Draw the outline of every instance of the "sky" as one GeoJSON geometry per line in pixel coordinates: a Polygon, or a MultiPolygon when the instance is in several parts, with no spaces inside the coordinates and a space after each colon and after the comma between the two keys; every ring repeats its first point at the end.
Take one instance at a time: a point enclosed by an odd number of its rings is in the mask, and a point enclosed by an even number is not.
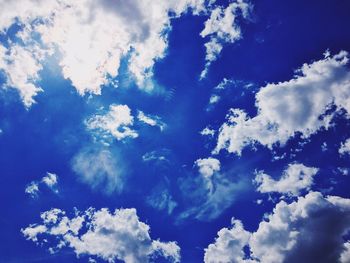
{"type": "Polygon", "coordinates": [[[348,31],[350,2],[343,0],[260,0],[168,0],[75,0],[0,0],[0,262],[127,262],[196,262],[215,263],[350,262],[350,35],[348,31]]]}

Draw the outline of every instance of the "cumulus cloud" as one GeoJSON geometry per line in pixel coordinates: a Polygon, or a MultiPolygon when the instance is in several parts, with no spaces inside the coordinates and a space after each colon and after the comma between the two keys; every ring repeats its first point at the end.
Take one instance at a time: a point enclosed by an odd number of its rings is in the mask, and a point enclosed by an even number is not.
{"type": "Polygon", "coordinates": [[[40,80],[39,73],[42,69],[41,61],[42,61],[44,55],[44,51],[40,50],[37,45],[29,48],[21,46],[12,44],[10,48],[6,48],[0,44],[0,70],[2,69],[5,74],[6,78],[5,87],[9,88],[13,88],[17,89],[22,100],[26,108],[28,108],[35,102],[33,98],[43,90],[36,84],[40,80]]]}
{"type": "Polygon", "coordinates": [[[124,184],[124,166],[123,162],[119,160],[119,157],[117,153],[113,153],[106,148],[87,147],[81,150],[78,154],[73,157],[72,162],[72,168],[78,175],[81,181],[89,185],[94,189],[103,189],[105,193],[110,194],[114,192],[118,193],[122,191],[124,184]]]}
{"type": "Polygon", "coordinates": [[[33,181],[31,182],[27,185],[25,189],[25,193],[30,195],[32,197],[36,197],[38,195],[39,191],[39,186],[38,182],[33,181]]]}
{"type": "Polygon", "coordinates": [[[324,59],[307,64],[298,69],[294,78],[288,81],[273,84],[269,84],[262,88],[256,95],[256,105],[258,112],[256,116],[251,118],[242,109],[231,109],[227,116],[227,122],[222,125],[220,129],[216,147],[212,153],[217,153],[224,148],[231,153],[241,154],[243,147],[257,143],[271,148],[277,144],[282,146],[292,137],[299,133],[304,138],[308,138],[313,134],[317,133],[320,129],[327,129],[330,125],[334,112],[344,110],[349,113],[350,107],[350,73],[347,66],[348,62],[348,52],[342,51],[337,54],[332,56],[326,51],[324,59]],[[335,110],[331,111],[331,106],[335,106],[335,110]]]}
{"type": "Polygon", "coordinates": [[[216,172],[220,171],[220,161],[217,159],[210,157],[209,158],[199,159],[195,161],[195,164],[198,168],[199,172],[204,178],[208,178],[210,177],[216,172]]]}
{"type": "Polygon", "coordinates": [[[58,194],[58,190],[57,186],[58,182],[58,177],[57,175],[53,173],[47,172],[45,176],[39,181],[33,181],[28,184],[25,189],[25,193],[30,195],[33,198],[37,197],[40,192],[40,188],[44,185],[53,192],[58,194]]]}
{"type": "Polygon", "coordinates": [[[213,137],[215,134],[215,130],[210,128],[211,127],[205,127],[201,132],[200,130],[200,134],[204,136],[208,136],[213,137]]]}
{"type": "Polygon", "coordinates": [[[242,0],[236,0],[230,4],[225,8],[221,6],[215,8],[211,11],[210,18],[205,22],[205,26],[200,34],[203,38],[208,37],[211,39],[205,44],[206,52],[206,64],[204,69],[201,73],[200,79],[202,79],[206,77],[209,67],[213,61],[215,61],[221,52],[223,47],[223,43],[233,43],[241,38],[241,30],[239,26],[237,21],[240,16],[247,20],[251,9],[251,5],[247,2],[242,0]]]}
{"type": "Polygon", "coordinates": [[[218,237],[216,238],[214,243],[209,245],[205,250],[204,262],[208,263],[221,262],[233,262],[231,263],[240,262],[245,262],[243,259],[245,256],[244,252],[242,248],[247,245],[251,235],[251,233],[245,230],[241,221],[232,219],[232,226],[230,229],[226,228],[221,229],[218,233],[218,237]]]}
{"type": "Polygon", "coordinates": [[[281,177],[277,180],[268,175],[263,172],[258,172],[254,180],[257,185],[258,185],[257,190],[262,193],[269,193],[274,192],[279,193],[284,195],[295,196],[299,196],[302,190],[310,190],[313,183],[313,179],[314,175],[318,172],[318,169],[313,167],[308,167],[302,164],[296,163],[293,164],[289,164],[287,168],[283,173],[281,177]]]}
{"type": "MultiPolygon", "coordinates": [[[[101,94],[101,86],[110,83],[110,80],[117,76],[121,60],[129,54],[128,68],[140,88],[151,90],[154,86],[151,79],[153,74],[153,64],[159,59],[163,58],[167,47],[167,33],[171,27],[170,22],[172,18],[178,17],[189,10],[196,14],[206,11],[205,0],[158,1],[150,0],[141,1],[133,0],[129,1],[109,0],[96,1],[90,0],[80,0],[76,1],[62,0],[47,1],[39,0],[21,0],[15,1],[1,0],[0,23],[0,31],[5,34],[7,29],[14,24],[22,25],[17,35],[20,41],[12,43],[7,51],[8,55],[2,57],[0,65],[8,77],[7,85],[12,86],[18,90],[27,108],[34,102],[34,96],[42,89],[35,83],[38,79],[38,72],[42,67],[42,63],[48,54],[39,57],[35,50],[49,50],[51,55],[55,51],[64,77],[70,80],[80,95],[87,93],[96,94],[101,94]],[[25,43],[23,48],[19,42],[25,43]],[[26,63],[21,63],[24,58],[26,63]]],[[[1,46],[0,53],[3,55],[5,47],[1,46]]]]}
{"type": "Polygon", "coordinates": [[[139,121],[151,126],[158,126],[161,131],[166,127],[166,124],[162,121],[160,117],[158,116],[147,114],[146,114],[142,111],[138,111],[138,113],[137,117],[139,121]]]}
{"type": "Polygon", "coordinates": [[[109,106],[109,110],[106,114],[102,115],[97,114],[86,121],[86,125],[88,129],[92,130],[96,130],[104,134],[108,134],[112,136],[118,140],[121,140],[127,138],[134,138],[138,137],[138,133],[130,127],[134,122],[134,118],[131,114],[130,108],[126,105],[119,105],[113,104],[109,106]]]}
{"type": "Polygon", "coordinates": [[[225,228],[219,231],[216,240],[205,249],[205,262],[260,262],[264,263],[295,262],[347,262],[345,258],[348,253],[349,246],[345,238],[350,229],[350,200],[336,196],[329,196],[325,197],[320,193],[316,192],[312,192],[303,197],[299,197],[297,201],[288,204],[284,201],[280,201],[275,207],[273,211],[265,220],[260,223],[258,228],[255,232],[251,233],[244,229],[239,221],[233,220],[231,228],[225,228]],[[250,253],[244,253],[248,250],[244,248],[248,248],[250,253]]]}
{"type": "Polygon", "coordinates": [[[150,236],[150,226],[139,220],[135,209],[116,209],[113,213],[105,208],[98,210],[90,208],[84,212],[76,211],[74,217],[68,217],[65,212],[59,209],[52,209],[41,214],[42,224],[33,224],[21,230],[26,239],[41,245],[47,244],[46,237],[53,236],[57,241],[57,245],[50,246],[50,251],[54,253],[67,246],[73,249],[77,256],[83,255],[100,258],[109,262],[114,262],[120,260],[129,263],[148,262],[153,258],[161,256],[166,258],[172,262],[180,262],[180,249],[176,242],[162,242],[158,240],[153,240],[150,236]]]}
{"type": "Polygon", "coordinates": [[[45,184],[50,188],[52,188],[56,186],[58,182],[58,178],[56,174],[48,172],[47,171],[47,175],[43,177],[42,182],[45,184]]]}
{"type": "Polygon", "coordinates": [[[350,152],[350,139],[348,139],[343,143],[342,143],[339,149],[339,154],[342,155],[349,154],[350,152]]]}
{"type": "Polygon", "coordinates": [[[219,160],[211,157],[207,158],[201,159],[199,159],[195,161],[195,165],[198,167],[198,171],[199,173],[206,185],[206,188],[210,190],[210,193],[214,191],[213,179],[211,178],[214,174],[219,172],[221,167],[221,164],[219,160]]]}

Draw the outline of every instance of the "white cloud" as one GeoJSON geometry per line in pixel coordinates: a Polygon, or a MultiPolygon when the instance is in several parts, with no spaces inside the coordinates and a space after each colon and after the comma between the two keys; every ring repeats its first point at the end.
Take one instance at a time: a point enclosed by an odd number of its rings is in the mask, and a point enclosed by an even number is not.
{"type": "Polygon", "coordinates": [[[45,233],[47,230],[46,226],[42,225],[31,225],[25,229],[22,230],[22,232],[27,239],[32,241],[37,242],[38,240],[37,236],[40,234],[45,233]]]}
{"type": "Polygon", "coordinates": [[[345,167],[338,167],[337,170],[341,174],[345,176],[349,175],[350,173],[350,169],[345,167]]]}
{"type": "Polygon", "coordinates": [[[173,197],[170,193],[166,188],[163,188],[166,186],[161,185],[161,187],[155,187],[155,189],[153,189],[152,193],[149,197],[148,195],[146,202],[152,207],[158,210],[165,210],[169,215],[172,214],[173,210],[178,206],[177,202],[173,199],[173,197]]]}
{"type": "Polygon", "coordinates": [[[153,126],[158,126],[161,131],[163,131],[166,126],[164,122],[162,122],[161,118],[158,116],[157,116],[146,114],[142,111],[138,111],[138,115],[137,116],[138,120],[148,125],[153,126]]]}
{"type": "Polygon", "coordinates": [[[25,189],[25,193],[30,195],[33,198],[37,197],[40,192],[40,189],[42,185],[44,185],[53,192],[57,194],[58,192],[57,186],[58,182],[58,177],[57,175],[53,173],[47,172],[45,176],[39,181],[33,181],[28,184],[25,189]]]}
{"type": "Polygon", "coordinates": [[[215,134],[215,130],[208,127],[206,127],[199,133],[204,136],[209,136],[213,137],[215,134]]]}
{"type": "Polygon", "coordinates": [[[142,157],[142,161],[145,162],[153,162],[159,165],[166,165],[170,164],[169,156],[171,155],[171,151],[165,148],[162,148],[164,149],[149,151],[151,152],[146,152],[142,157]]]}
{"type": "Polygon", "coordinates": [[[204,180],[202,177],[193,179],[193,181],[189,180],[182,184],[182,188],[187,204],[191,204],[186,210],[179,215],[178,219],[180,222],[189,218],[194,218],[203,221],[210,221],[220,216],[226,209],[230,207],[237,197],[247,186],[247,182],[240,178],[238,181],[233,181],[226,179],[224,175],[220,174],[212,176],[211,180],[204,180]]]}
{"type": "Polygon", "coordinates": [[[201,176],[202,176],[203,180],[203,181],[206,185],[206,188],[210,190],[211,194],[214,190],[214,182],[213,178],[212,178],[214,174],[219,172],[221,167],[221,164],[219,160],[211,157],[207,158],[201,159],[199,159],[195,161],[195,165],[198,167],[198,171],[201,176]]]}
{"type": "Polygon", "coordinates": [[[34,181],[30,183],[25,187],[25,193],[30,195],[32,198],[33,196],[33,198],[38,196],[39,190],[39,186],[37,182],[34,181]]]}
{"type": "Polygon", "coordinates": [[[287,168],[283,173],[281,177],[277,181],[270,176],[262,172],[258,172],[254,180],[257,185],[258,185],[257,190],[262,193],[266,193],[275,192],[292,196],[298,196],[302,190],[310,190],[313,183],[313,179],[314,175],[318,172],[318,169],[313,167],[308,167],[302,164],[294,163],[296,164],[289,164],[287,168]]]}
{"type": "Polygon", "coordinates": [[[202,221],[209,221],[216,218],[232,204],[241,191],[247,187],[248,180],[236,175],[234,179],[228,177],[226,172],[220,171],[220,161],[214,158],[209,157],[204,159],[199,159],[194,163],[198,169],[198,175],[194,176],[190,176],[180,181],[180,187],[188,208],[179,215],[179,221],[192,217],[202,221]]]}
{"type": "Polygon", "coordinates": [[[90,208],[84,212],[77,211],[74,217],[70,218],[66,216],[64,211],[58,209],[54,209],[44,212],[41,216],[43,221],[42,224],[35,224],[21,230],[24,236],[29,240],[41,245],[45,244],[45,236],[55,236],[58,244],[53,246],[50,251],[56,252],[63,247],[68,246],[72,248],[77,256],[83,255],[99,257],[109,262],[115,262],[115,260],[120,260],[128,263],[149,262],[151,258],[162,256],[173,262],[180,262],[180,249],[176,242],[162,242],[158,240],[152,240],[149,233],[151,228],[146,224],[140,221],[136,213],[136,209],[116,209],[112,214],[108,209],[104,208],[97,210],[90,208]]]}
{"type": "Polygon", "coordinates": [[[58,181],[57,175],[53,173],[47,172],[47,175],[42,178],[42,182],[46,184],[49,188],[53,189],[57,185],[58,181]]]}
{"type": "Polygon", "coordinates": [[[339,149],[339,154],[341,155],[350,154],[350,139],[348,139],[343,143],[342,143],[339,149]]]}
{"type": "Polygon", "coordinates": [[[348,250],[348,242],[343,238],[350,231],[350,199],[333,196],[323,197],[321,193],[316,192],[312,192],[303,197],[299,197],[297,201],[288,204],[284,201],[280,201],[266,220],[260,223],[257,231],[250,233],[245,230],[237,221],[233,221],[233,225],[231,229],[224,229],[219,231],[219,235],[214,244],[209,245],[205,252],[205,262],[227,262],[229,261],[220,261],[220,258],[232,260],[230,262],[259,262],[263,263],[298,262],[339,262],[340,258],[344,259],[348,250]],[[243,250],[247,245],[250,250],[250,255],[243,254],[243,250]],[[240,246],[242,252],[237,252],[240,246]]]}
{"type": "Polygon", "coordinates": [[[226,89],[229,85],[231,85],[235,83],[235,81],[231,79],[223,78],[223,79],[215,88],[214,86],[214,90],[222,90],[226,89]]]}
{"type": "Polygon", "coordinates": [[[211,96],[209,100],[209,104],[215,104],[219,102],[221,98],[219,95],[214,94],[212,95],[211,96]]]}
{"type": "Polygon", "coordinates": [[[350,241],[349,241],[343,246],[345,246],[345,250],[341,255],[340,259],[340,263],[349,263],[350,261],[350,241]]]}
{"type": "MultiPolygon", "coordinates": [[[[167,46],[167,32],[170,28],[170,20],[190,10],[195,14],[206,11],[204,0],[161,1],[147,0],[114,1],[110,0],[95,1],[91,0],[79,0],[75,1],[63,0],[44,1],[40,0],[19,0],[15,1],[1,0],[0,23],[0,30],[4,32],[15,22],[24,26],[17,35],[26,46],[22,48],[18,43],[14,43],[8,51],[11,55],[0,63],[8,78],[8,85],[18,89],[24,103],[28,108],[34,101],[34,96],[41,90],[35,83],[38,79],[38,72],[41,68],[43,56],[39,60],[36,54],[31,52],[37,48],[56,52],[63,75],[66,79],[70,80],[80,95],[87,93],[101,94],[101,86],[110,83],[110,79],[117,76],[121,60],[130,54],[129,69],[140,88],[149,90],[153,88],[152,75],[155,61],[164,57],[167,46]],[[17,49],[21,49],[21,53],[17,54],[17,49]],[[11,69],[11,64],[15,65],[15,69],[11,69]],[[27,63],[21,63],[24,58],[27,63]]],[[[3,53],[3,46],[0,53],[3,53]]]]}
{"type": "Polygon", "coordinates": [[[0,71],[1,69],[5,72],[6,80],[5,87],[13,88],[17,89],[22,100],[26,108],[28,108],[35,102],[33,98],[43,90],[36,84],[40,80],[39,73],[42,69],[41,61],[44,54],[37,46],[27,48],[17,45],[12,44],[9,49],[6,48],[0,45],[0,71]]]}
{"type": "Polygon", "coordinates": [[[198,168],[200,174],[205,178],[209,178],[216,172],[220,171],[220,161],[217,159],[210,157],[209,158],[199,159],[195,161],[195,164],[198,168]]]}
{"type": "Polygon", "coordinates": [[[240,262],[244,262],[244,252],[242,249],[248,242],[250,238],[251,233],[245,230],[244,229],[241,221],[232,219],[232,226],[230,229],[226,228],[221,229],[218,233],[218,237],[216,238],[214,243],[209,245],[205,250],[204,262],[208,263],[221,262],[233,262],[231,263],[240,262]]]}
{"type": "Polygon", "coordinates": [[[277,144],[282,146],[292,137],[296,134],[301,134],[303,138],[308,138],[313,134],[317,133],[320,129],[327,129],[330,125],[334,112],[328,111],[333,103],[336,107],[336,110],[345,110],[350,113],[350,73],[347,67],[348,61],[348,52],[342,51],[336,55],[330,56],[327,52],[324,59],[308,64],[304,64],[301,69],[297,70],[296,75],[293,79],[275,84],[269,84],[262,88],[256,95],[256,106],[259,112],[255,117],[251,118],[242,110],[238,109],[231,109],[227,116],[228,121],[221,126],[216,147],[213,152],[217,154],[220,150],[225,149],[229,152],[240,155],[243,148],[254,143],[259,143],[270,148],[277,144]]]}
{"type": "Polygon", "coordinates": [[[223,43],[233,43],[241,38],[241,30],[238,24],[237,20],[240,15],[246,19],[249,17],[249,13],[251,8],[250,4],[242,0],[237,0],[230,4],[226,8],[220,7],[222,6],[217,7],[211,11],[210,17],[205,23],[205,27],[200,34],[203,38],[209,36],[210,40],[205,44],[206,52],[206,64],[204,69],[201,74],[201,79],[206,77],[210,64],[217,59],[223,47],[223,43]]]}
{"type": "Polygon", "coordinates": [[[328,149],[328,144],[325,142],[323,142],[321,146],[321,148],[322,152],[326,152],[328,149]]]}
{"type": "Polygon", "coordinates": [[[94,189],[98,189],[102,188],[106,194],[110,194],[114,192],[121,192],[123,188],[124,184],[124,166],[123,162],[119,160],[119,157],[117,153],[113,153],[107,149],[103,149],[88,147],[81,150],[72,160],[72,167],[74,171],[78,174],[81,181],[88,184],[94,189]]]}
{"type": "Polygon", "coordinates": [[[130,128],[134,122],[134,118],[131,114],[130,108],[126,105],[117,105],[113,104],[109,106],[109,111],[104,115],[96,115],[92,117],[86,121],[87,128],[91,130],[95,130],[99,131],[103,134],[109,134],[118,140],[121,140],[127,138],[134,138],[138,137],[138,133],[134,130],[130,128]]]}

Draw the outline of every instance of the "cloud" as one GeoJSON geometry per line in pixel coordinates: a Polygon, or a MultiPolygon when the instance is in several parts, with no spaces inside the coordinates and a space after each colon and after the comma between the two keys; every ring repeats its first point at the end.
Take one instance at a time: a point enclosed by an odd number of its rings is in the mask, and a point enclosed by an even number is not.
{"type": "Polygon", "coordinates": [[[179,221],[192,217],[202,221],[210,221],[216,218],[232,204],[239,193],[246,188],[247,182],[246,180],[239,177],[233,179],[227,177],[227,173],[220,171],[220,161],[210,157],[205,159],[198,159],[195,163],[198,169],[198,175],[186,177],[185,179],[180,180],[180,188],[185,199],[186,204],[188,208],[179,215],[179,221]]]}
{"type": "Polygon", "coordinates": [[[228,98],[232,98],[232,89],[235,89],[235,95],[236,93],[235,99],[242,97],[248,92],[250,93],[254,91],[254,85],[252,82],[248,82],[240,80],[238,80],[223,78],[223,80],[216,86],[212,89],[212,92],[209,98],[209,102],[205,110],[209,112],[214,110],[217,105],[220,101],[225,101],[227,97],[228,98]]]}
{"type": "Polygon", "coordinates": [[[209,104],[215,104],[219,102],[221,98],[219,95],[214,94],[212,95],[211,96],[209,100],[209,104]]]}
{"type": "Polygon", "coordinates": [[[209,158],[199,159],[195,161],[195,164],[198,168],[200,174],[205,178],[209,178],[216,172],[220,171],[220,161],[217,159],[210,157],[209,158]]]}
{"type": "Polygon", "coordinates": [[[28,108],[35,102],[33,98],[40,92],[43,90],[36,84],[40,80],[39,73],[42,69],[41,61],[44,55],[44,51],[40,50],[37,46],[26,48],[18,45],[12,44],[10,48],[6,48],[0,45],[0,70],[2,69],[5,74],[6,78],[5,87],[17,89],[22,100],[26,108],[28,108]]]}
{"type": "MultiPolygon", "coordinates": [[[[151,90],[155,87],[152,80],[154,63],[164,57],[167,46],[167,33],[171,27],[170,20],[175,18],[190,10],[195,14],[206,11],[204,0],[160,1],[149,0],[139,1],[101,0],[103,1],[83,0],[74,1],[62,0],[47,1],[39,0],[21,0],[15,1],[1,0],[0,30],[6,34],[6,30],[13,24],[21,25],[17,34],[18,41],[12,43],[7,51],[10,55],[1,60],[0,65],[7,75],[8,80],[7,85],[12,86],[18,90],[26,107],[31,106],[34,102],[34,98],[41,89],[35,82],[39,79],[38,73],[48,55],[54,52],[59,62],[64,78],[69,79],[79,94],[100,94],[102,85],[110,84],[112,79],[118,76],[118,72],[121,61],[129,55],[128,68],[139,87],[146,90],[151,90]],[[37,48],[39,53],[43,50],[51,51],[39,57],[34,52],[37,48]],[[23,48],[20,43],[24,43],[23,48]],[[22,63],[24,58],[26,63],[22,63]]],[[[4,54],[4,45],[0,50],[0,55],[4,54]]]]}
{"type": "Polygon", "coordinates": [[[164,187],[167,187],[161,184],[153,189],[151,195],[148,196],[146,200],[147,204],[154,208],[158,210],[162,210],[166,211],[168,215],[172,214],[173,210],[178,206],[177,202],[173,199],[173,197],[169,191],[164,187]]]}
{"type": "Polygon", "coordinates": [[[221,167],[221,164],[219,160],[211,157],[207,158],[201,159],[199,159],[195,161],[195,165],[197,166],[198,170],[199,173],[202,178],[203,182],[206,184],[206,188],[209,189],[210,193],[214,192],[213,178],[211,178],[214,174],[219,172],[221,167]]]}
{"type": "Polygon", "coordinates": [[[131,114],[130,108],[126,105],[119,105],[113,104],[109,106],[109,110],[106,114],[102,115],[97,114],[86,121],[86,125],[88,129],[93,130],[99,131],[103,134],[108,134],[112,136],[118,140],[121,140],[127,138],[134,138],[138,137],[138,133],[130,127],[134,122],[134,118],[131,114]]]}
{"type": "Polygon", "coordinates": [[[105,193],[110,194],[114,192],[120,193],[124,186],[124,168],[125,164],[121,161],[120,161],[117,153],[112,153],[109,149],[105,148],[90,147],[86,147],[81,150],[78,154],[73,157],[72,162],[72,168],[74,172],[78,174],[80,180],[90,186],[94,189],[103,189],[105,193]]]}
{"type": "Polygon", "coordinates": [[[245,256],[244,252],[242,248],[247,245],[251,235],[251,233],[243,229],[243,225],[241,221],[232,219],[231,225],[233,226],[230,229],[226,228],[221,229],[218,233],[218,237],[216,238],[214,243],[209,245],[205,250],[204,262],[208,263],[221,262],[233,262],[231,263],[240,262],[245,262],[243,259],[245,256]]]}
{"type": "Polygon", "coordinates": [[[348,139],[343,143],[342,143],[339,149],[339,154],[341,155],[350,154],[350,139],[348,139]]]}
{"type": "Polygon", "coordinates": [[[25,193],[30,195],[32,198],[33,196],[33,198],[38,196],[39,190],[39,186],[37,182],[33,181],[31,182],[27,185],[25,189],[25,193]]]}
{"type": "Polygon", "coordinates": [[[348,252],[348,243],[344,238],[350,229],[350,200],[336,196],[323,197],[321,193],[316,192],[312,192],[303,197],[299,197],[297,201],[288,204],[284,201],[280,201],[275,207],[272,213],[268,215],[266,220],[260,222],[257,231],[250,233],[244,229],[239,221],[233,220],[231,228],[225,228],[219,231],[216,240],[205,249],[205,262],[229,262],[221,259],[230,259],[230,262],[260,262],[264,263],[293,262],[339,262],[340,258],[344,258],[348,252]],[[251,254],[245,253],[247,247],[251,254]]]}
{"type": "Polygon", "coordinates": [[[166,126],[167,125],[163,122],[162,121],[160,117],[158,116],[146,114],[142,111],[138,111],[138,115],[137,116],[138,120],[148,125],[153,126],[158,126],[161,131],[163,131],[166,126]]]}
{"type": "Polygon", "coordinates": [[[225,8],[220,6],[215,8],[211,11],[210,18],[205,22],[205,26],[200,34],[203,38],[209,36],[210,40],[205,44],[206,52],[206,64],[204,69],[201,73],[200,79],[202,79],[206,77],[209,67],[213,61],[215,61],[221,52],[223,47],[223,43],[233,43],[241,38],[241,30],[238,24],[237,19],[241,16],[246,20],[249,16],[250,11],[252,7],[250,4],[245,1],[241,0],[237,0],[230,4],[225,8]]]}
{"type": "Polygon", "coordinates": [[[204,136],[208,136],[213,137],[215,134],[215,130],[208,127],[206,127],[199,133],[204,136]]]}
{"type": "Polygon", "coordinates": [[[274,192],[291,196],[299,196],[302,190],[310,190],[313,183],[313,179],[314,175],[318,172],[318,169],[313,167],[308,167],[302,164],[296,163],[292,164],[289,164],[287,168],[283,173],[281,177],[277,181],[270,176],[261,171],[262,172],[258,172],[254,180],[254,182],[258,185],[257,190],[262,193],[269,193],[274,192]]]}
{"type": "Polygon", "coordinates": [[[164,162],[168,163],[169,162],[168,157],[170,151],[167,149],[163,149],[159,150],[155,150],[150,152],[145,153],[142,157],[142,161],[145,162],[155,162],[159,163],[160,162],[164,162]]]}
{"type": "Polygon", "coordinates": [[[104,208],[97,210],[90,208],[83,212],[76,211],[74,217],[69,218],[64,211],[57,209],[52,209],[41,214],[42,224],[33,224],[21,230],[26,239],[41,245],[47,244],[46,237],[53,236],[57,241],[57,245],[52,246],[49,250],[53,253],[66,246],[71,247],[78,256],[82,255],[98,257],[109,262],[115,262],[115,260],[120,260],[128,263],[149,262],[152,258],[160,256],[164,257],[173,262],[180,262],[180,249],[176,242],[162,242],[158,240],[152,240],[149,233],[150,231],[150,226],[140,221],[135,208],[127,209],[117,209],[111,213],[108,209],[104,208]]]}
{"type": "Polygon", "coordinates": [[[57,175],[53,173],[47,172],[45,176],[39,181],[33,181],[28,184],[25,189],[25,193],[30,195],[33,198],[37,197],[40,192],[40,189],[42,185],[44,185],[53,192],[57,194],[58,192],[57,186],[58,182],[58,177],[57,175]]]}
{"type": "Polygon", "coordinates": [[[48,186],[48,187],[52,189],[53,188],[57,185],[58,179],[57,175],[53,173],[47,172],[47,175],[43,177],[42,182],[48,186]]]}
{"type": "Polygon", "coordinates": [[[249,117],[242,109],[230,109],[227,118],[227,122],[222,125],[220,129],[216,147],[212,152],[217,154],[220,150],[225,149],[229,152],[241,155],[242,149],[249,145],[257,143],[271,148],[277,144],[282,146],[292,137],[299,133],[304,138],[308,138],[313,134],[317,133],[320,129],[327,129],[330,125],[334,113],[331,109],[332,104],[336,108],[335,111],[345,110],[346,112],[350,112],[350,93],[349,89],[350,77],[350,73],[347,67],[348,61],[348,52],[342,51],[337,54],[332,56],[326,51],[324,59],[303,65],[296,73],[295,77],[291,80],[274,84],[269,84],[262,88],[256,95],[256,105],[258,114],[254,117],[249,117]]]}

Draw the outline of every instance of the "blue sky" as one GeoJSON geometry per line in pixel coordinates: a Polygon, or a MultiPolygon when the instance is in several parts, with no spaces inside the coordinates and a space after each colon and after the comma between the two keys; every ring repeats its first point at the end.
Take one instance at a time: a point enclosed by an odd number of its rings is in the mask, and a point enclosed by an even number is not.
{"type": "Polygon", "coordinates": [[[0,1],[0,178],[1,182],[0,199],[0,262],[241,262],[350,262],[350,197],[349,193],[350,115],[350,35],[347,30],[350,4],[346,1],[252,1],[186,0],[176,1],[134,0],[130,1],[106,0],[52,1],[36,0],[0,1]]]}

